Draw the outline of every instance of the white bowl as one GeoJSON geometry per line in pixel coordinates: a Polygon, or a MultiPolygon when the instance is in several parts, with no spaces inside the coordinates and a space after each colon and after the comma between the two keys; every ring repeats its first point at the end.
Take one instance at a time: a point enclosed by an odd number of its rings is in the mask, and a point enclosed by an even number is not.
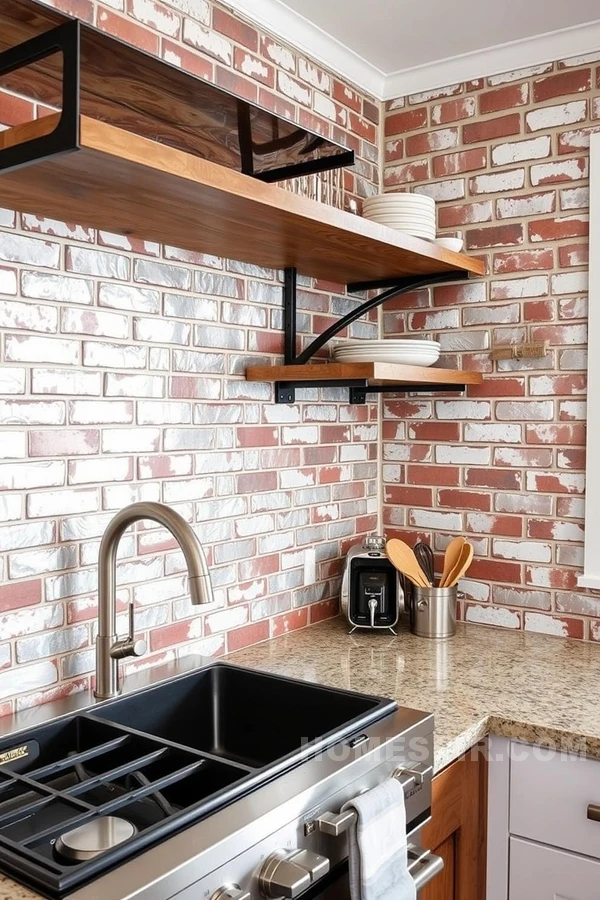
{"type": "Polygon", "coordinates": [[[458,253],[463,249],[464,241],[462,238],[445,237],[439,237],[435,239],[435,243],[445,249],[458,253]]]}

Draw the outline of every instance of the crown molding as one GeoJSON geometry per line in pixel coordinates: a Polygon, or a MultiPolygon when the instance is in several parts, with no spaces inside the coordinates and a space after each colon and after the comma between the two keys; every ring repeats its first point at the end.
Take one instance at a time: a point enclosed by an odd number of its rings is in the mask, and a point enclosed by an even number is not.
{"type": "Polygon", "coordinates": [[[492,47],[386,75],[383,95],[380,99],[389,100],[410,94],[432,90],[467,81],[527,68],[567,58],[580,56],[600,50],[600,19],[593,22],[492,47]]]}
{"type": "Polygon", "coordinates": [[[385,89],[385,73],[298,13],[276,0],[222,0],[227,6],[262,27],[268,32],[279,37],[296,49],[300,50],[332,71],[377,99],[381,99],[385,89]]]}
{"type": "Polygon", "coordinates": [[[600,20],[566,29],[548,33],[394,72],[387,74],[298,13],[277,0],[222,0],[227,6],[322,64],[377,99],[386,100],[445,87],[454,84],[590,53],[600,50],[600,20]]]}

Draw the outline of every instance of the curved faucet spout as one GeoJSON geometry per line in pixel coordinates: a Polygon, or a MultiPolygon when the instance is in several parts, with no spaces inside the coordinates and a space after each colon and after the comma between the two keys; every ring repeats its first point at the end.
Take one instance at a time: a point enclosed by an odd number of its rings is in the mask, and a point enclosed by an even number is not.
{"type": "Polygon", "coordinates": [[[126,529],[137,521],[149,519],[159,523],[171,533],[181,547],[187,566],[190,595],[193,605],[211,603],[214,599],[210,576],[203,548],[191,526],[176,512],[169,507],[156,502],[139,502],[125,508],[115,515],[107,527],[100,545],[98,568],[98,634],[96,648],[96,682],[95,697],[103,699],[119,695],[118,660],[128,656],[142,655],[145,651],[145,644],[134,637],[133,606],[130,607],[130,633],[127,639],[119,640],[116,633],[116,561],[119,542],[126,529]]]}

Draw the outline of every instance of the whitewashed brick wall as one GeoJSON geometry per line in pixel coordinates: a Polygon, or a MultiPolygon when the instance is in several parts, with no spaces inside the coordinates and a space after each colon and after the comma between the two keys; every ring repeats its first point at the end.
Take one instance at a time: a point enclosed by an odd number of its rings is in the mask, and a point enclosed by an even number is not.
{"type": "MultiPolygon", "coordinates": [[[[347,545],[376,526],[378,421],[372,407],[349,407],[340,391],[306,393],[306,402],[290,407],[273,405],[271,385],[246,383],[243,374],[247,364],[271,361],[283,351],[281,273],[97,231],[92,224],[65,223],[0,209],[0,424],[0,716],[90,687],[97,615],[96,562],[100,537],[115,510],[141,499],[168,502],[193,523],[208,552],[217,600],[216,608],[203,612],[189,605],[182,556],[167,533],[147,523],[124,537],[118,568],[119,630],[126,631],[126,602],[135,602],[138,630],[149,642],[149,655],[125,665],[130,669],[151,666],[194,651],[217,655],[336,614],[341,563],[347,545]],[[304,585],[303,548],[316,547],[317,583],[304,585]]],[[[344,176],[347,202],[372,194],[378,185],[379,106],[309,60],[216,5],[199,0],[55,0],[49,3],[355,149],[358,165],[344,176]]],[[[299,291],[300,327],[305,337],[319,332],[351,302],[340,285],[302,280],[299,291]]],[[[38,110],[29,100],[0,92],[0,123],[6,127],[33,118],[38,110]]],[[[377,315],[352,327],[353,335],[377,335],[377,315]]]]}

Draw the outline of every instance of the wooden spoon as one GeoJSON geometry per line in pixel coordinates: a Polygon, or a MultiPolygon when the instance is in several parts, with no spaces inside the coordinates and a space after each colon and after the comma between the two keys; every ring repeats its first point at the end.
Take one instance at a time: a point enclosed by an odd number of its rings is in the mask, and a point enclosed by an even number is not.
{"type": "Polygon", "coordinates": [[[465,542],[460,552],[460,556],[456,565],[450,572],[443,587],[453,587],[465,573],[469,567],[473,559],[474,549],[470,543],[465,542]]]}
{"type": "Polygon", "coordinates": [[[445,553],[443,571],[439,584],[441,588],[447,586],[447,580],[450,573],[458,563],[461,551],[466,542],[464,537],[459,536],[452,540],[446,549],[445,553]]]}
{"type": "Polygon", "coordinates": [[[398,539],[390,539],[386,545],[386,550],[388,557],[394,566],[408,578],[415,586],[429,587],[430,583],[422,570],[412,549],[404,542],[398,539]]]}

